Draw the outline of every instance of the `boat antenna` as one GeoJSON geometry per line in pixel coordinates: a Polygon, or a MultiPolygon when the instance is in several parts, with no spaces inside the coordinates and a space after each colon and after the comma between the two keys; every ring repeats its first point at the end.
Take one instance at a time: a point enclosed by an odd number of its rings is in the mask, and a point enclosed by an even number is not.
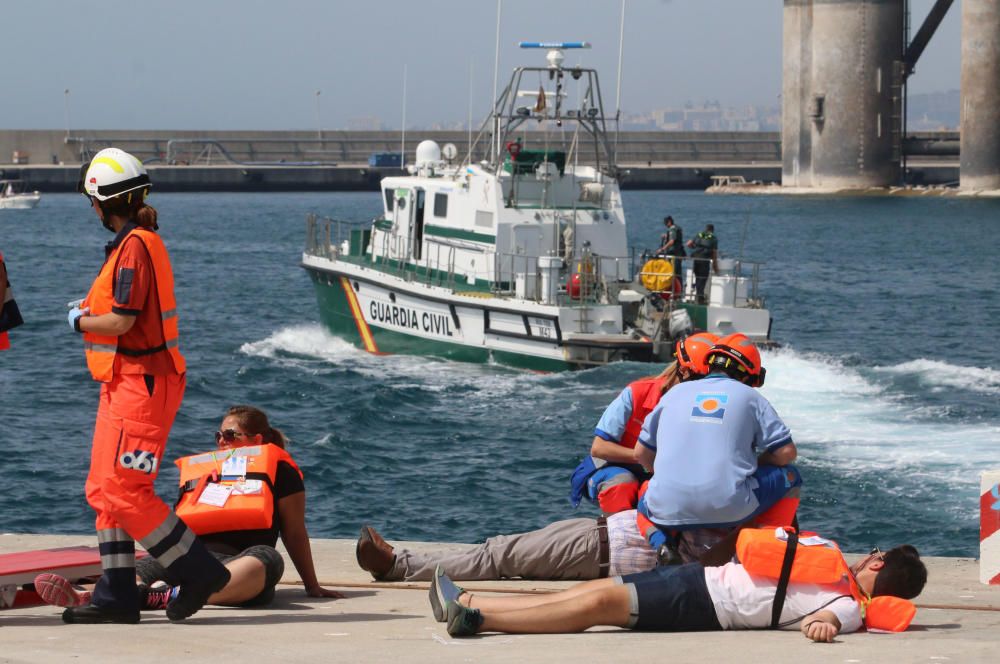
{"type": "Polygon", "coordinates": [[[407,64],[404,63],[403,74],[402,99],[402,115],[401,138],[401,154],[400,167],[401,169],[405,168],[405,141],[406,109],[407,85],[407,64]]]}
{"type": "Polygon", "coordinates": [[[497,11],[496,30],[495,51],[494,72],[493,81],[494,125],[494,136],[491,142],[491,163],[495,158],[498,162],[500,152],[499,139],[499,119],[498,110],[495,106],[497,102],[498,72],[499,65],[500,35],[502,4],[502,0],[497,0],[497,11]]]}
{"type": "Polygon", "coordinates": [[[622,73],[624,38],[625,13],[626,9],[626,0],[622,0],[621,5],[619,57],[617,76],[616,107],[616,113],[615,117],[616,123],[614,157],[613,156],[614,163],[617,163],[617,150],[621,128],[621,93],[622,73]]]}
{"type": "Polygon", "coordinates": [[[472,148],[473,140],[472,133],[473,131],[472,126],[473,112],[472,114],[473,98],[473,79],[474,61],[470,58],[469,67],[469,88],[467,128],[468,130],[468,151],[466,160],[467,164],[471,164],[472,160],[472,148]]]}
{"type": "Polygon", "coordinates": [[[744,223],[741,236],[739,251],[739,260],[742,261],[744,253],[744,249],[745,243],[748,233],[749,226],[751,221],[751,207],[749,203],[745,212],[744,223]]]}

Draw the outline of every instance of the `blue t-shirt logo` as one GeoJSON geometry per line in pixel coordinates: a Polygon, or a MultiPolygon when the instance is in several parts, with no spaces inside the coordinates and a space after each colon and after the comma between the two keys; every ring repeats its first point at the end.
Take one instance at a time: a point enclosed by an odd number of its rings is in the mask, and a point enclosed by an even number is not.
{"type": "Polygon", "coordinates": [[[724,406],[728,403],[728,395],[723,393],[698,393],[695,398],[695,404],[692,409],[691,416],[692,420],[721,423],[724,417],[726,410],[724,406]]]}

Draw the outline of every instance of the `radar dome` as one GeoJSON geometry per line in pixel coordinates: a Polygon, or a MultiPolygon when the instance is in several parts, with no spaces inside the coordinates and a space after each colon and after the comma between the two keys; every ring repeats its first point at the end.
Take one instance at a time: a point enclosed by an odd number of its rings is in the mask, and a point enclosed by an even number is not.
{"type": "Polygon", "coordinates": [[[426,164],[432,165],[441,162],[441,150],[439,146],[435,141],[429,140],[424,140],[416,147],[416,166],[426,164]]]}

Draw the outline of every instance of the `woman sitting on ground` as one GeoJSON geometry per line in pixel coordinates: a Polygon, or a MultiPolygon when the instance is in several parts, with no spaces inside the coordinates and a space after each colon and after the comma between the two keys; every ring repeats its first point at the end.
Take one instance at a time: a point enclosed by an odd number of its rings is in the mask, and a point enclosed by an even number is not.
{"type": "MultiPolygon", "coordinates": [[[[305,519],[305,489],[300,472],[293,462],[278,460],[273,484],[273,515],[271,527],[266,529],[237,529],[199,534],[209,551],[229,568],[232,578],[222,590],[209,597],[208,604],[231,606],[264,606],[273,600],[276,586],[284,573],[284,561],[275,548],[279,535],[304,584],[306,594],[313,597],[343,598],[341,593],[320,586],[317,579],[305,519]]],[[[218,449],[223,450],[272,444],[284,450],[287,440],[280,430],[272,428],[264,412],[252,406],[238,405],[228,409],[216,434],[218,449]]],[[[137,561],[136,572],[141,581],[143,609],[163,609],[177,590],[177,581],[151,555],[137,561]],[[167,587],[149,587],[164,582],[167,587]]],[[[75,591],[69,582],[55,575],[45,574],[36,579],[36,589],[47,602],[63,606],[73,606],[89,603],[89,593],[75,591]]],[[[185,518],[185,506],[198,501],[178,501],[177,515],[185,518]]],[[[199,528],[192,524],[192,529],[198,532],[199,528]]],[[[225,513],[225,504],[219,513],[225,513]]]]}

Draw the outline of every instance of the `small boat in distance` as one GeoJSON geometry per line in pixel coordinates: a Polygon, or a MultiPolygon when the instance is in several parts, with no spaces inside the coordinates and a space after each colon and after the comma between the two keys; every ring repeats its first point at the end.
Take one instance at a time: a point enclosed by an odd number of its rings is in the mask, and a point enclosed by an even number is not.
{"type": "Polygon", "coordinates": [[[757,265],[750,276],[741,275],[748,262],[728,262],[711,281],[709,301],[699,303],[693,293],[682,293],[673,269],[682,265],[629,249],[615,151],[618,114],[606,115],[596,69],[563,65],[565,49],[590,48],[586,42],[522,43],[520,47],[547,49],[547,67],[517,67],[463,161],[454,145],[422,141],[407,175],[390,175],[381,181],[383,212],[365,227],[309,215],[302,264],[315,284],[321,319],[330,330],[373,353],[401,353],[438,356],[462,361],[491,362],[540,371],[587,368],[617,361],[665,362],[671,359],[675,339],[697,328],[719,333],[743,332],[756,341],[768,342],[770,317],[757,293],[757,265]],[[475,163],[471,158],[477,145],[487,157],[475,163]]]}
{"type": "Polygon", "coordinates": [[[39,203],[41,196],[40,191],[28,191],[23,180],[16,179],[0,179],[0,209],[32,209],[39,203]]]}

